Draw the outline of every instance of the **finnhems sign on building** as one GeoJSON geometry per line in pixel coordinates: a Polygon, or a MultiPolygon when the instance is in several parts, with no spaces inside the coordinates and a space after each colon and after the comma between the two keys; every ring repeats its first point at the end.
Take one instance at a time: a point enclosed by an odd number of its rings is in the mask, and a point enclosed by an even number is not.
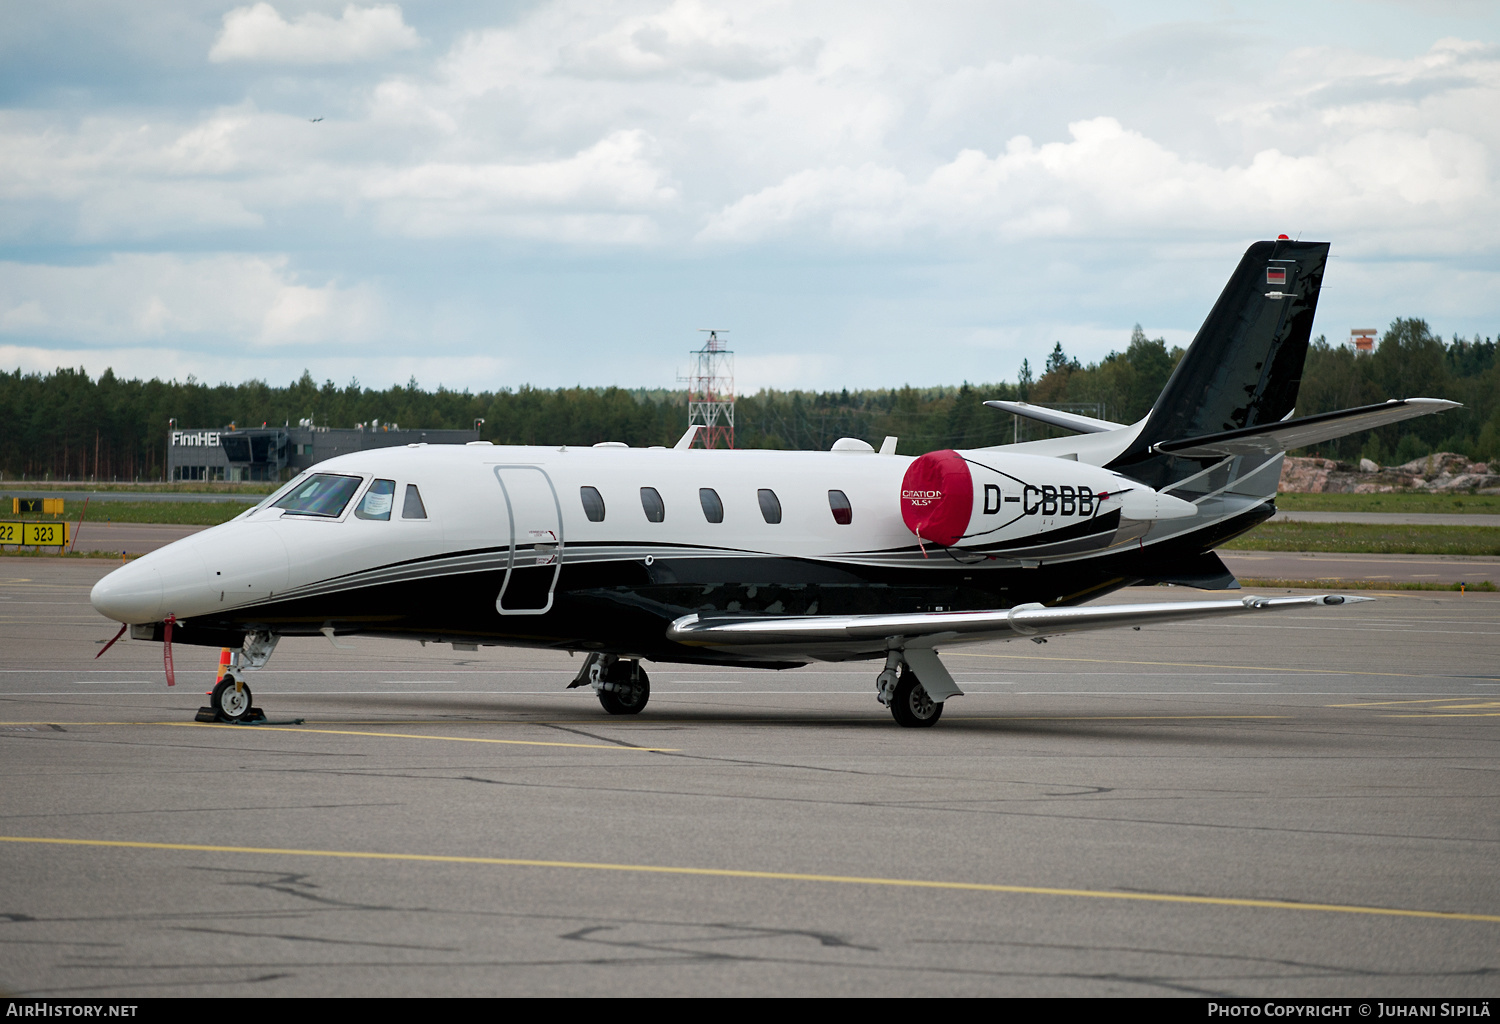
{"type": "Polygon", "coordinates": [[[216,431],[172,431],[171,436],[171,445],[175,447],[220,447],[220,433],[216,431]]]}

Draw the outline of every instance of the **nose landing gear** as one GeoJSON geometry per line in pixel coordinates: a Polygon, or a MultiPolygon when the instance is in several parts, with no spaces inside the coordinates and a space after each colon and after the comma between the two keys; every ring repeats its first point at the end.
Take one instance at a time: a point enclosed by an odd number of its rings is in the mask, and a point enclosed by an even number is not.
{"type": "Polygon", "coordinates": [[[196,716],[196,721],[240,724],[265,721],[264,711],[253,706],[250,686],[227,673],[214,687],[210,695],[210,706],[200,708],[196,716]]]}
{"type": "Polygon", "coordinates": [[[267,719],[261,708],[254,707],[251,689],[241,677],[245,668],[258,668],[264,665],[275,645],[275,637],[268,634],[251,634],[240,652],[225,648],[222,653],[219,680],[210,692],[210,705],[200,708],[195,717],[197,722],[239,724],[263,722],[267,719]]]}
{"type": "Polygon", "coordinates": [[[212,689],[211,703],[217,710],[221,720],[234,723],[256,720],[264,720],[264,713],[252,706],[252,693],[250,687],[242,681],[237,681],[233,676],[228,675],[212,689]]]}

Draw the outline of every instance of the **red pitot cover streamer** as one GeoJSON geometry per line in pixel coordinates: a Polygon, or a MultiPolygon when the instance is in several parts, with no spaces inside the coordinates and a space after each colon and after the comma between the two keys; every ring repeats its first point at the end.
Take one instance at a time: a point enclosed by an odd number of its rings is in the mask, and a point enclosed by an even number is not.
{"type": "Polygon", "coordinates": [[[171,640],[173,628],[175,621],[175,615],[169,615],[165,620],[163,654],[164,652],[164,664],[167,686],[175,686],[175,674],[172,655],[171,640]]]}

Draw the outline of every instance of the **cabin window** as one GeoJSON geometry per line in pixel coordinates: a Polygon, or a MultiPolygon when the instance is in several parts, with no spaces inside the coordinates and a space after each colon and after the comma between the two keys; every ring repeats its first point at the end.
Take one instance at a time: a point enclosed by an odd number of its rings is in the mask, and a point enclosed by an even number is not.
{"type": "Polygon", "coordinates": [[[658,491],[651,487],[642,487],[640,491],[642,507],[648,520],[655,523],[663,522],[665,517],[665,509],[663,501],[658,491]]]}
{"type": "Polygon", "coordinates": [[[782,517],[782,512],[780,502],[773,490],[767,489],[760,489],[757,493],[761,512],[766,524],[780,524],[782,517]]]}
{"type": "Polygon", "coordinates": [[[424,505],[420,496],[418,488],[414,483],[406,486],[402,515],[402,519],[415,519],[419,520],[427,518],[424,505]]]}
{"type": "Polygon", "coordinates": [[[355,510],[355,515],[358,519],[389,521],[394,501],[395,482],[391,480],[377,479],[373,481],[355,510]]]}
{"type": "Polygon", "coordinates": [[[850,525],[852,521],[852,507],[845,493],[840,490],[828,490],[828,497],[831,510],[835,522],[840,525],[850,525]]]}
{"type": "Polygon", "coordinates": [[[722,502],[716,491],[711,488],[699,488],[700,501],[706,520],[710,523],[722,523],[724,514],[722,502]]]}
{"type": "Polygon", "coordinates": [[[580,499],[588,521],[593,522],[604,522],[606,513],[605,504],[601,494],[597,489],[591,486],[580,486],[580,499]]]}
{"type": "Polygon", "coordinates": [[[308,476],[289,491],[272,506],[282,509],[288,514],[318,516],[335,518],[341,515],[348,502],[360,485],[361,477],[321,473],[308,476]]]}

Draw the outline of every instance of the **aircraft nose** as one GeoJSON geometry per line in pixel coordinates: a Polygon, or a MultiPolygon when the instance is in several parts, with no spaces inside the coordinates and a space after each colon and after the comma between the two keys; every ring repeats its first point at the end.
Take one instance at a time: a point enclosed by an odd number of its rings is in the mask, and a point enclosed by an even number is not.
{"type": "Polygon", "coordinates": [[[91,593],[91,603],[102,614],[123,623],[141,623],[157,621],[170,614],[185,617],[205,611],[208,607],[207,570],[201,554],[190,541],[178,541],[117,569],[96,584],[91,593]]]}
{"type": "Polygon", "coordinates": [[[151,565],[138,561],[123,566],[101,579],[92,589],[90,599],[94,608],[104,616],[123,623],[142,623],[154,621],[160,617],[163,593],[162,577],[151,565]]]}

